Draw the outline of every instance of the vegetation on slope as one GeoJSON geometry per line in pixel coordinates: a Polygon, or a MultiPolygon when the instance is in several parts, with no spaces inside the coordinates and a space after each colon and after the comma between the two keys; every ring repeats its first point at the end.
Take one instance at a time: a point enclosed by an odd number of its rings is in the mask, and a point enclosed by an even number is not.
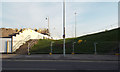
{"type": "MultiPolygon", "coordinates": [[[[94,44],[96,41],[97,54],[113,54],[118,53],[118,37],[120,34],[118,33],[120,30],[120,28],[116,28],[118,29],[109,30],[111,31],[106,31],[98,33],[88,35],[76,38],[70,38],[66,39],[66,53],[67,53],[71,54],[73,49],[73,42],[77,42],[75,44],[75,46],[74,52],[77,54],[94,54],[94,48],[95,50],[94,44]],[[78,43],[79,40],[82,40],[82,42],[78,43]]],[[[43,53],[50,53],[50,46],[52,41],[54,41],[53,46],[53,53],[57,54],[58,53],[63,53],[63,42],[62,38],[61,40],[47,40],[43,39],[43,40],[40,39],[38,43],[39,44],[34,45],[30,50],[30,51],[32,54],[43,53]]]]}

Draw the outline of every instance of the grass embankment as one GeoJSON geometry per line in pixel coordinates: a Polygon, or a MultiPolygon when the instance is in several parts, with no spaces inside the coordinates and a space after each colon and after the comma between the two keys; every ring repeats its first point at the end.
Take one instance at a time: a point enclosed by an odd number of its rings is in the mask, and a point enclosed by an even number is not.
{"type": "MultiPolygon", "coordinates": [[[[93,54],[94,52],[94,42],[97,42],[96,49],[97,47],[97,53],[100,54],[114,54],[118,52],[118,37],[120,34],[118,33],[120,30],[120,28],[116,29],[115,29],[108,31],[106,31],[98,33],[87,35],[81,37],[75,38],[70,38],[66,39],[66,53],[72,53],[72,47],[73,49],[72,44],[73,42],[77,42],[75,43],[75,47],[74,51],[75,53],[86,54],[93,54]],[[82,42],[80,43],[78,43],[78,40],[82,40],[82,42]]],[[[34,45],[30,50],[31,53],[34,54],[40,53],[43,54],[48,53],[46,54],[50,53],[50,45],[52,41],[54,41],[53,46],[53,53],[63,53],[63,42],[62,38],[61,40],[47,40],[43,39],[42,41],[41,38],[38,42],[38,44],[34,45]]]]}

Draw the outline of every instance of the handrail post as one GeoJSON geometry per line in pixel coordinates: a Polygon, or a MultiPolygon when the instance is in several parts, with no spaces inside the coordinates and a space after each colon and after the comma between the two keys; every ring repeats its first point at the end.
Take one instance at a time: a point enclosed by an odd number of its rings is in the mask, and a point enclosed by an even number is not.
{"type": "Polygon", "coordinates": [[[30,44],[28,42],[28,55],[30,55],[29,48],[30,44]]]}

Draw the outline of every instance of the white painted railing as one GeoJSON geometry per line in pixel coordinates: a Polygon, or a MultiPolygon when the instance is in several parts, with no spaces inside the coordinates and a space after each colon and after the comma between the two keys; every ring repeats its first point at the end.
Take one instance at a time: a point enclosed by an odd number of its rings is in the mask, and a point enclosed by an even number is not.
{"type": "Polygon", "coordinates": [[[13,49],[12,47],[13,50],[11,51],[15,52],[18,48],[29,40],[32,39],[51,39],[51,37],[46,35],[42,34],[30,29],[27,29],[22,32],[18,32],[20,33],[15,35],[17,36],[13,36],[13,49]]]}
{"type": "Polygon", "coordinates": [[[15,52],[19,47],[25,43],[26,43],[26,41],[30,40],[30,37],[32,36],[29,35],[23,40],[16,41],[15,45],[13,46],[13,50],[11,51],[15,52]]]}

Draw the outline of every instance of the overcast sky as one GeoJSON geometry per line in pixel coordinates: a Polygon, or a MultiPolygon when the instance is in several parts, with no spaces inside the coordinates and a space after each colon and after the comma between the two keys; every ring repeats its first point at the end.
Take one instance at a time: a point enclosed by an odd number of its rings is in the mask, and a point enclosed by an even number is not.
{"type": "MultiPolygon", "coordinates": [[[[47,28],[47,22],[45,18],[49,16],[50,30],[51,35],[54,37],[62,38],[63,30],[62,31],[63,27],[63,15],[62,17],[63,13],[61,12],[63,12],[62,8],[63,6],[62,2],[4,2],[0,3],[0,9],[2,10],[2,14],[0,14],[0,22],[2,22],[2,23],[1,27],[12,28],[47,28]]],[[[76,18],[77,28],[77,36],[80,36],[85,35],[89,33],[93,33],[99,31],[111,28],[114,28],[118,26],[118,2],[96,2],[92,1],[94,2],[66,2],[66,37],[74,37],[74,33],[75,17],[74,12],[77,12],[76,18]]]]}

